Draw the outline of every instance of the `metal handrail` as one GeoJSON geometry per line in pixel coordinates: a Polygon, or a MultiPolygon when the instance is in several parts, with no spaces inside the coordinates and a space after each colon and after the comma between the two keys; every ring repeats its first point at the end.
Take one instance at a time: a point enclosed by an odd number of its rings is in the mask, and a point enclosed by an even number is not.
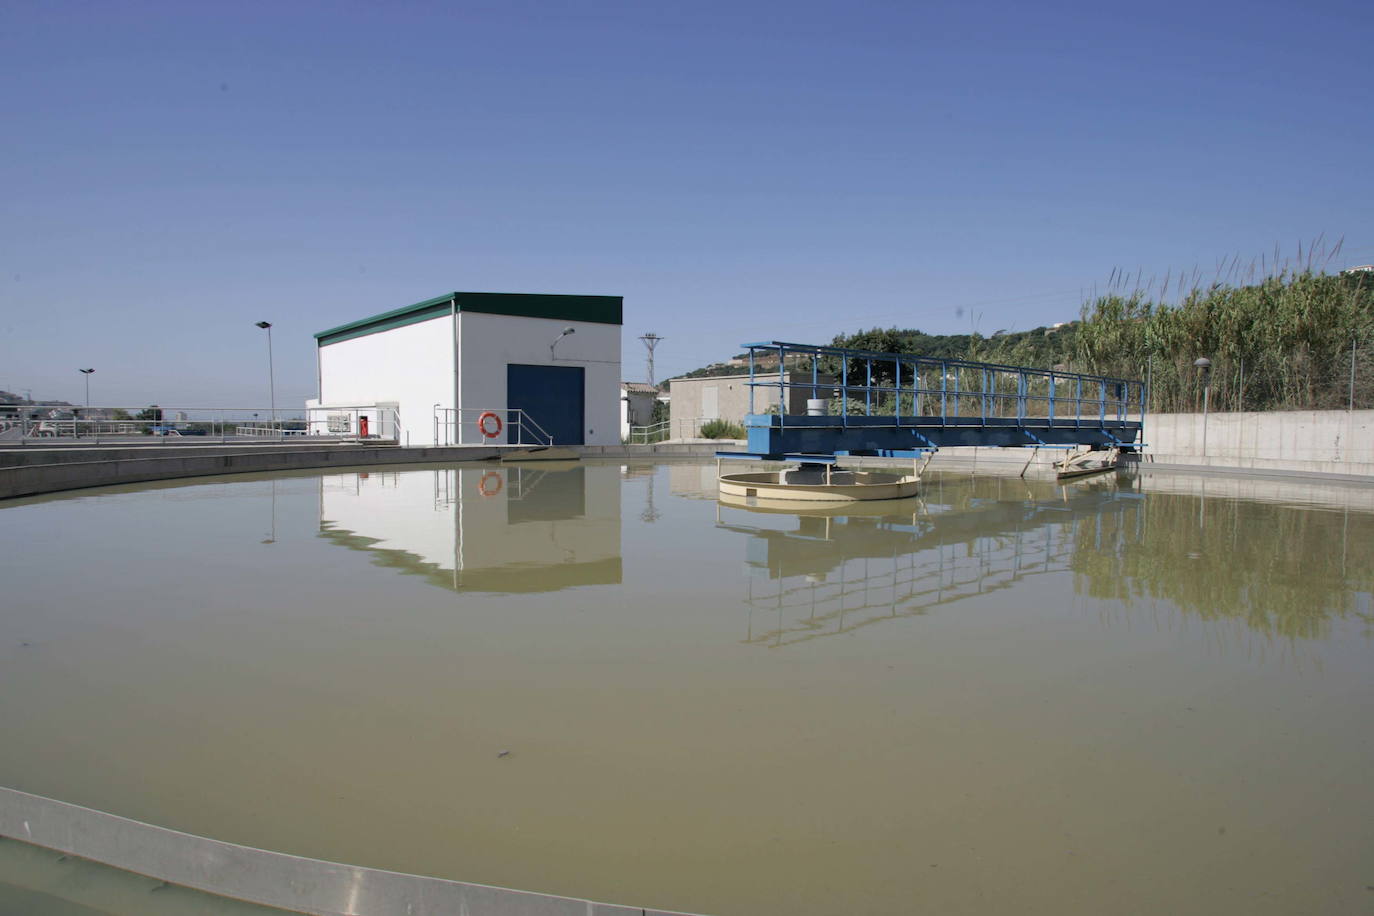
{"type": "Polygon", "coordinates": [[[513,413],[518,415],[518,427],[523,435],[523,430],[526,424],[532,427],[533,431],[546,440],[543,444],[553,446],[553,439],[552,435],[548,433],[531,417],[522,409],[509,409],[507,413],[513,413]]]}
{"type": "Polygon", "coordinates": [[[891,362],[899,358],[905,363],[918,362],[940,363],[956,367],[1030,373],[1045,376],[1053,375],[1062,378],[1080,378],[1088,380],[1104,379],[1109,381],[1139,384],[1139,380],[1106,376],[1102,376],[1028,367],[973,361],[955,358],[933,357],[856,349],[841,348],[825,345],[814,345],[773,341],[744,344],[740,346],[753,350],[757,349],[776,350],[783,347],[789,353],[845,356],[891,362]]]}
{"type": "Polygon", "coordinates": [[[305,419],[299,415],[282,417],[283,411],[278,407],[276,424],[271,424],[272,410],[266,407],[215,407],[102,405],[80,406],[68,404],[25,403],[0,405],[0,446],[69,440],[86,444],[137,444],[147,442],[149,437],[162,438],[166,437],[225,442],[237,439],[260,439],[262,429],[270,429],[276,438],[295,434],[305,426],[305,419]],[[149,410],[157,410],[155,417],[148,415],[149,410]]]}
{"type": "Polygon", "coordinates": [[[436,445],[488,445],[501,444],[553,446],[553,437],[521,408],[450,408],[436,404],[433,409],[434,441],[436,445]],[[474,436],[464,436],[469,417],[475,430],[479,421],[485,414],[492,414],[499,418],[504,417],[501,430],[496,437],[488,437],[481,433],[474,436]],[[515,436],[515,442],[511,441],[512,432],[515,436]],[[496,441],[503,438],[505,442],[496,441]]]}
{"type": "Polygon", "coordinates": [[[1020,426],[1028,420],[1044,418],[1049,426],[1104,426],[1108,421],[1123,422],[1137,412],[1143,424],[1147,386],[1139,380],[963,360],[772,341],[742,345],[749,350],[750,415],[756,415],[754,395],[756,388],[776,389],[780,407],[779,424],[786,425],[787,390],[798,388],[810,390],[814,399],[834,391],[842,402],[835,422],[846,427],[852,414],[875,416],[874,404],[898,426],[979,422],[986,424],[989,419],[1015,419],[1020,426]],[[795,380],[786,369],[788,355],[811,359],[811,380],[795,380]],[[839,377],[836,381],[822,380],[818,367],[822,358],[839,359],[839,377]],[[863,383],[850,384],[851,361],[862,362],[865,375],[863,383]],[[874,363],[892,372],[892,384],[874,383],[874,363]],[[770,370],[762,376],[754,362],[761,355],[766,356],[770,370]],[[908,399],[911,409],[903,418],[902,401],[908,399]],[[1059,394],[1061,385],[1071,385],[1072,394],[1059,394]],[[973,403],[978,409],[966,413],[961,407],[973,403]],[[1048,388],[1043,395],[1035,391],[1042,383],[1048,388]],[[938,387],[931,383],[931,373],[938,375],[938,387]],[[1033,409],[1044,404],[1043,416],[1033,409]],[[770,371],[776,360],[777,374],[770,371]],[[913,384],[902,385],[907,376],[913,384]]]}
{"type": "Polygon", "coordinates": [[[402,423],[399,407],[381,407],[374,405],[317,405],[307,409],[306,435],[319,436],[334,436],[346,439],[393,441],[408,444],[408,435],[402,423]],[[370,427],[365,437],[361,431],[364,420],[377,422],[377,429],[373,431],[370,427]],[[383,435],[389,425],[392,435],[383,435]]]}
{"type": "Polygon", "coordinates": [[[112,444],[134,445],[146,443],[150,438],[187,440],[184,445],[199,442],[278,441],[309,436],[314,442],[360,439],[360,419],[366,417],[377,426],[365,437],[369,441],[402,443],[406,437],[399,408],[373,405],[319,405],[285,416],[279,406],[274,420],[271,408],[254,407],[118,406],[78,406],[66,404],[0,404],[0,447],[63,440],[93,445],[112,444]],[[342,429],[330,429],[329,415],[343,416],[342,429]],[[137,416],[155,409],[157,416],[137,416]]]}
{"type": "Polygon", "coordinates": [[[671,420],[663,420],[658,423],[644,426],[633,426],[629,427],[628,443],[633,444],[649,444],[656,443],[668,438],[671,431],[671,420]]]}

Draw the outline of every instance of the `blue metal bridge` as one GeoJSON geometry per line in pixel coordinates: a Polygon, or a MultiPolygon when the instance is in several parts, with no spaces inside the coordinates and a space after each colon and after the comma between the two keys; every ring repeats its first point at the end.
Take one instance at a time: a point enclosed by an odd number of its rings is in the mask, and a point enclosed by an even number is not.
{"type": "Polygon", "coordinates": [[[953,446],[1121,449],[1129,451],[1142,445],[1146,387],[1141,381],[1045,369],[770,341],[745,345],[749,353],[750,408],[745,421],[749,451],[733,457],[812,462],[833,461],[835,456],[917,457],[940,448],[953,446]],[[766,413],[756,410],[763,390],[770,405],[766,413]]]}

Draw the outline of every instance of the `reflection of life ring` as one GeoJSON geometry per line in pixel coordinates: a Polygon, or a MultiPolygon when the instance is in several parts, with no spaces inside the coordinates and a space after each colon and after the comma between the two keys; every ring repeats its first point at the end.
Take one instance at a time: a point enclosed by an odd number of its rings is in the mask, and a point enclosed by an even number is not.
{"type": "Polygon", "coordinates": [[[487,438],[495,438],[500,435],[503,427],[503,423],[500,417],[495,413],[488,411],[481,414],[477,421],[477,426],[482,435],[487,438]],[[490,425],[488,421],[494,422],[494,428],[490,425]]]}
{"type": "Polygon", "coordinates": [[[500,493],[503,487],[503,478],[497,471],[487,471],[479,481],[478,486],[479,493],[484,497],[489,497],[494,496],[500,493]]]}

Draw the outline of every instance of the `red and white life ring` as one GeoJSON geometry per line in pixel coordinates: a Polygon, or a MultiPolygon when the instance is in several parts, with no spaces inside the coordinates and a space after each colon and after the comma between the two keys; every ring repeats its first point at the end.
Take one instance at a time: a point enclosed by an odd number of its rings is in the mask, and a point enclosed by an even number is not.
{"type": "Polygon", "coordinates": [[[503,421],[495,412],[487,411],[481,414],[477,420],[477,426],[480,433],[485,437],[490,439],[498,437],[501,433],[503,428],[503,421]]]}
{"type": "Polygon", "coordinates": [[[504,484],[501,474],[495,471],[487,471],[479,481],[478,488],[480,495],[484,497],[491,497],[500,493],[504,484]]]}

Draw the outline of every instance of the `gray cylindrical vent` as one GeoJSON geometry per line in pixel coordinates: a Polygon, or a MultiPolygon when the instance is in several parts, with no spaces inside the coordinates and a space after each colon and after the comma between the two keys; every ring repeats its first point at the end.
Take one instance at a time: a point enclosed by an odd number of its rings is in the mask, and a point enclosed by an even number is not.
{"type": "Polygon", "coordinates": [[[806,403],[806,412],[808,416],[824,416],[828,414],[829,399],[808,399],[806,403]]]}

